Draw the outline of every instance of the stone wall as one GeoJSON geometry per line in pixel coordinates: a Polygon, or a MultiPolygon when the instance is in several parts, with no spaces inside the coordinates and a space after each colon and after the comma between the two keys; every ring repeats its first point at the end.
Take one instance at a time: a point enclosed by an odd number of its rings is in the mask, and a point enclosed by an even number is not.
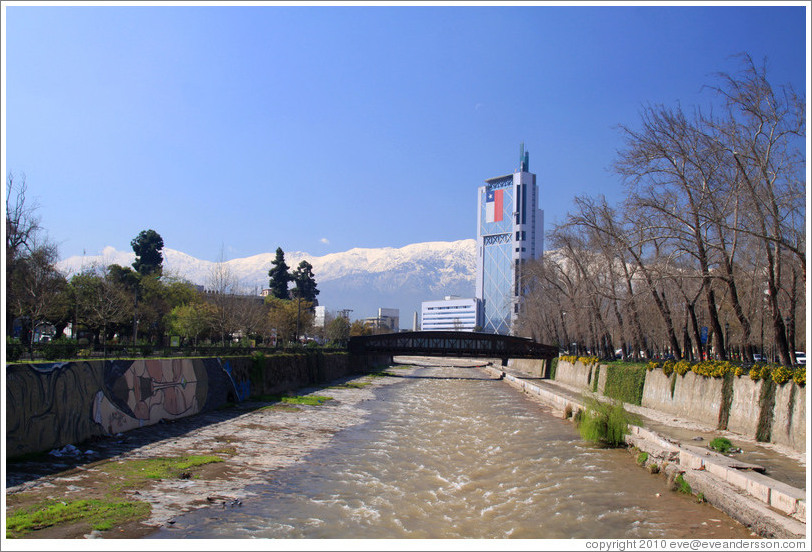
{"type": "Polygon", "coordinates": [[[6,457],[13,457],[28,453],[47,451],[100,436],[113,434],[218,408],[229,402],[238,402],[255,395],[279,394],[306,386],[333,380],[385,363],[390,357],[356,358],[344,353],[274,354],[259,360],[250,358],[99,360],[58,363],[8,365],[6,371],[6,457]]]}
{"type": "MultiPolygon", "coordinates": [[[[726,422],[729,431],[754,439],[766,429],[769,434],[769,442],[784,445],[798,451],[806,451],[806,390],[791,381],[781,385],[751,380],[747,377],[732,377],[732,398],[727,418],[723,421],[724,415],[723,378],[711,378],[688,372],[683,376],[673,373],[666,377],[660,368],[646,373],[641,406],[715,427],[721,422],[726,422]],[[765,384],[774,387],[774,401],[771,406],[761,395],[770,396],[764,388],[765,384]]],[[[559,360],[554,380],[585,390],[591,390],[589,369],[580,362],[573,364],[559,360]]],[[[603,363],[599,372],[599,393],[603,394],[606,375],[611,367],[603,363]]]]}
{"type": "Polygon", "coordinates": [[[722,388],[723,380],[719,378],[709,378],[690,372],[681,377],[675,373],[670,376],[665,376],[660,369],[646,372],[646,380],[644,385],[642,406],[715,425],[718,420],[722,397],[722,388]],[[676,378],[673,395],[671,393],[672,378],[676,378]]]}

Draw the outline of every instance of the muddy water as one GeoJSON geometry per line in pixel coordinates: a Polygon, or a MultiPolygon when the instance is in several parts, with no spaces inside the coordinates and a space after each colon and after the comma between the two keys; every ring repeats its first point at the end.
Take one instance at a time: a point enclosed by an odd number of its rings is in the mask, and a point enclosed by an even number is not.
{"type": "Polygon", "coordinates": [[[158,538],[585,538],[750,538],[752,533],[714,508],[665,489],[664,479],[641,470],[626,451],[602,449],[582,442],[572,424],[554,417],[514,389],[474,368],[419,368],[404,374],[401,382],[379,389],[376,400],[367,402],[370,414],[364,423],[338,433],[329,447],[318,451],[296,466],[269,474],[268,483],[254,490],[260,495],[232,508],[199,510],[179,517],[173,527],[154,534],[158,538]]]}

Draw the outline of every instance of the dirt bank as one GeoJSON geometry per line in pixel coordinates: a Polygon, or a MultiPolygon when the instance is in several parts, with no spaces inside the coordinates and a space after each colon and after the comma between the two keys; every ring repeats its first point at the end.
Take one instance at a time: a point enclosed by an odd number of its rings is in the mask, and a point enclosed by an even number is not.
{"type": "MultiPolygon", "coordinates": [[[[237,406],[173,422],[134,430],[125,434],[83,444],[59,457],[49,455],[25,462],[8,463],[6,477],[6,501],[8,514],[47,499],[68,502],[81,499],[121,499],[145,501],[152,507],[147,519],[123,522],[105,531],[95,531],[86,523],[69,523],[33,531],[26,538],[140,538],[160,527],[171,525],[175,517],[198,508],[237,508],[254,498],[245,489],[252,484],[269,481],[274,471],[300,461],[309,453],[327,444],[336,432],[363,421],[365,413],[360,404],[371,399],[375,388],[403,380],[389,377],[362,376],[335,381],[324,387],[298,390],[298,394],[328,396],[332,399],[318,405],[244,402],[237,406]],[[184,470],[178,477],[157,480],[119,481],[112,475],[112,465],[132,460],[165,457],[182,457],[191,455],[215,456],[222,461],[184,470]]],[[[407,373],[408,369],[390,369],[397,373],[407,373]]]]}

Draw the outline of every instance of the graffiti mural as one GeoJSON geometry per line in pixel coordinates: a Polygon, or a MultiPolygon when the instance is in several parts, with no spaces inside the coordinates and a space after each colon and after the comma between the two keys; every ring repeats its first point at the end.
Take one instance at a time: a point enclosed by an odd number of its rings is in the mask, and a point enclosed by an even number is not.
{"type": "Polygon", "coordinates": [[[220,359],[166,359],[162,360],[123,360],[11,365],[7,367],[6,388],[6,454],[10,457],[31,452],[45,451],[105,434],[115,434],[139,427],[192,415],[243,399],[250,387],[245,373],[240,378],[230,366],[226,369],[220,359]]]}
{"type": "Polygon", "coordinates": [[[205,367],[191,359],[174,359],[170,360],[141,360],[122,362],[114,360],[105,371],[103,388],[95,394],[93,406],[93,419],[110,435],[139,427],[195,414],[201,411],[207,396],[207,381],[205,367]]]}
{"type": "Polygon", "coordinates": [[[133,429],[217,409],[227,404],[246,400],[253,394],[276,394],[319,382],[343,377],[353,371],[346,354],[339,353],[330,355],[286,355],[270,356],[260,361],[250,357],[178,359],[99,360],[41,364],[11,364],[6,366],[6,457],[13,457],[35,452],[45,452],[105,435],[114,435],[133,429]]]}

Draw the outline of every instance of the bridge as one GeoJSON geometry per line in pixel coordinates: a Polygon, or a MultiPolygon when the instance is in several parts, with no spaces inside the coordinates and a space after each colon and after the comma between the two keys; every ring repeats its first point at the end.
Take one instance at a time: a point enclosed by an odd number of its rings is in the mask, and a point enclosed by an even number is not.
{"type": "Polygon", "coordinates": [[[453,331],[421,331],[351,337],[348,346],[350,354],[359,355],[388,354],[392,355],[496,358],[503,360],[501,365],[507,365],[507,359],[538,359],[547,361],[558,356],[558,347],[540,344],[530,339],[506,335],[453,331]]]}

